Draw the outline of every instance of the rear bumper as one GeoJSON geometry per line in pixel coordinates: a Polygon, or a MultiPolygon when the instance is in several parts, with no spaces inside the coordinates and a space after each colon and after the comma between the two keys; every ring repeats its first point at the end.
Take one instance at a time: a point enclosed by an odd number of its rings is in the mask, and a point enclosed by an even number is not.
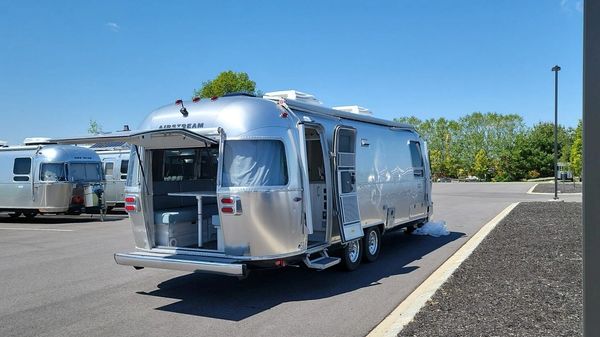
{"type": "Polygon", "coordinates": [[[116,253],[114,257],[117,264],[138,267],[142,267],[166,269],[190,272],[199,272],[242,277],[246,277],[248,272],[246,264],[240,263],[234,260],[219,258],[210,258],[188,255],[174,255],[143,252],[135,252],[131,253],[116,253]]]}

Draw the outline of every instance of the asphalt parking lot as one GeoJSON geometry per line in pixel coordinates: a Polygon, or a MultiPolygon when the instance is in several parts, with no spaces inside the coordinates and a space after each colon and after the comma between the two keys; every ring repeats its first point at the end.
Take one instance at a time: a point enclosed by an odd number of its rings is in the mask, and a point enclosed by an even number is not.
{"type": "MultiPolygon", "coordinates": [[[[229,277],[147,269],[139,271],[114,264],[113,253],[132,250],[133,240],[128,220],[122,216],[110,216],[104,223],[88,216],[74,217],[39,217],[28,223],[25,219],[12,220],[3,214],[0,218],[0,336],[166,336],[204,335],[229,336],[237,335],[278,336],[364,336],[484,224],[511,203],[526,200],[548,200],[548,195],[534,195],[525,193],[535,184],[527,183],[442,183],[434,185],[435,219],[445,220],[451,232],[449,236],[437,238],[405,235],[399,231],[384,237],[380,258],[375,263],[362,265],[359,270],[349,273],[336,269],[319,272],[298,268],[254,273],[243,282],[229,277]]],[[[563,198],[572,201],[580,201],[582,196],[570,195],[563,198]]]]}

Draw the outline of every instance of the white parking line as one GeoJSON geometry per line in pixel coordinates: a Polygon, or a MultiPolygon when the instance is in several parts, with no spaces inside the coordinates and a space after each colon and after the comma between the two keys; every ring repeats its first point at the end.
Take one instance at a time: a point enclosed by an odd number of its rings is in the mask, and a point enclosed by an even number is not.
{"type": "Polygon", "coordinates": [[[520,203],[517,202],[510,205],[485,225],[474,235],[468,241],[434,272],[416,289],[402,302],[380,323],[367,335],[367,337],[392,336],[397,336],[400,331],[407,325],[434,294],[445,282],[452,274],[471,254],[475,249],[506,215],[520,203]]]}
{"type": "Polygon", "coordinates": [[[64,232],[71,232],[75,230],[62,229],[44,228],[22,228],[4,227],[0,227],[0,230],[11,230],[30,231],[45,231],[64,232]]]}

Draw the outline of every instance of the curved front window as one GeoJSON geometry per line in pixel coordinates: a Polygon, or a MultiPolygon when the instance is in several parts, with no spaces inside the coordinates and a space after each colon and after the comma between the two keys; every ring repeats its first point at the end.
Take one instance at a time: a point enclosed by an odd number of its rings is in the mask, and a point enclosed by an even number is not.
{"type": "Polygon", "coordinates": [[[102,181],[102,172],[100,163],[70,163],[68,167],[68,173],[69,181],[75,182],[92,181],[102,181]]]}
{"type": "Polygon", "coordinates": [[[283,186],[288,184],[288,178],[287,165],[284,144],[278,140],[229,140],[225,142],[223,163],[222,184],[223,187],[244,187],[267,186],[283,186]]]}
{"type": "Polygon", "coordinates": [[[66,167],[65,163],[41,163],[40,176],[41,181],[54,182],[59,182],[66,181],[66,167]]]}

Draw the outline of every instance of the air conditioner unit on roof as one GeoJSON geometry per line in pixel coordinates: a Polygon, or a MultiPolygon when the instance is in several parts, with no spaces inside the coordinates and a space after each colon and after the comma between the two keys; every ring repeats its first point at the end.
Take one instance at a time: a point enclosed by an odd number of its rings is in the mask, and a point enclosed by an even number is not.
{"type": "Polygon", "coordinates": [[[311,104],[320,105],[323,103],[314,97],[316,96],[309,94],[305,93],[294,90],[283,90],[285,91],[280,91],[268,92],[264,94],[263,98],[268,99],[282,98],[296,100],[301,102],[311,104]]]}
{"type": "Polygon", "coordinates": [[[333,107],[333,109],[341,111],[347,112],[364,115],[372,115],[373,113],[369,109],[356,105],[352,105],[350,106],[343,106],[333,107]]]}

